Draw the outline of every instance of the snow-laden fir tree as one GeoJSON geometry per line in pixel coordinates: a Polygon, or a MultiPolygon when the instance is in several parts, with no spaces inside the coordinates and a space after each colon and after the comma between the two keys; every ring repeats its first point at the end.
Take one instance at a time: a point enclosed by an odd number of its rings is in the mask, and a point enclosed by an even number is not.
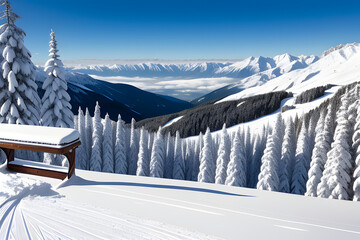
{"type": "Polygon", "coordinates": [[[92,144],[92,151],[90,161],[90,170],[93,171],[101,171],[102,169],[102,156],[103,128],[102,121],[101,123],[100,108],[100,107],[97,101],[95,108],[93,122],[92,144]]]}
{"type": "Polygon", "coordinates": [[[281,114],[277,114],[276,121],[273,129],[267,140],[266,147],[262,159],[262,163],[259,176],[258,177],[257,189],[273,191],[279,191],[280,182],[278,173],[279,169],[278,168],[281,157],[282,146],[283,136],[283,123],[282,119],[281,114]]]}
{"type": "Polygon", "coordinates": [[[138,147],[139,139],[138,139],[135,127],[135,119],[132,119],[131,124],[130,143],[128,154],[128,174],[132,175],[136,175],[138,162],[138,147]]]}
{"type": "Polygon", "coordinates": [[[165,163],[166,154],[165,149],[165,145],[163,137],[161,133],[162,129],[160,127],[159,129],[154,140],[150,163],[150,176],[153,177],[162,178],[164,177],[165,163]]]}
{"type": "Polygon", "coordinates": [[[212,145],[212,143],[213,145],[211,133],[209,128],[208,128],[204,136],[204,143],[201,151],[200,158],[200,163],[198,179],[199,182],[215,183],[216,160],[214,158],[213,160],[212,145]]]}
{"type": "Polygon", "coordinates": [[[171,179],[173,175],[173,171],[174,153],[174,139],[171,135],[169,131],[167,136],[166,143],[166,151],[165,168],[164,177],[167,178],[171,179]]]}
{"type": "Polygon", "coordinates": [[[231,149],[230,159],[229,163],[227,167],[227,175],[225,183],[227,185],[243,187],[245,187],[247,179],[246,178],[246,171],[247,167],[246,166],[247,162],[246,155],[246,150],[244,138],[239,131],[235,134],[235,135],[231,149]]]}
{"type": "Polygon", "coordinates": [[[63,64],[59,58],[57,46],[57,42],[55,38],[55,34],[52,30],[51,34],[50,49],[49,53],[50,59],[46,63],[45,70],[47,77],[43,83],[42,88],[45,92],[42,99],[41,116],[41,124],[44,126],[49,126],[69,128],[73,128],[73,114],[71,110],[71,106],[70,102],[71,98],[67,92],[67,83],[65,79],[65,75],[63,71],[63,64]]]}
{"type": "Polygon", "coordinates": [[[354,164],[351,154],[351,132],[353,127],[350,122],[349,119],[348,109],[350,105],[349,97],[349,93],[346,93],[341,99],[342,103],[338,112],[337,113],[337,125],[335,130],[334,139],[330,150],[327,155],[329,163],[327,167],[332,169],[325,169],[324,174],[328,175],[327,180],[327,184],[329,188],[329,198],[348,200],[352,194],[352,190],[350,187],[352,169],[354,164]]]}
{"type": "Polygon", "coordinates": [[[253,158],[251,166],[251,172],[250,177],[251,175],[250,181],[248,184],[248,186],[255,189],[258,181],[258,176],[260,172],[261,164],[261,159],[264,153],[264,151],[266,147],[267,138],[268,134],[268,126],[263,126],[262,130],[257,136],[254,145],[254,149],[253,158]]]}
{"type": "Polygon", "coordinates": [[[307,129],[303,121],[301,130],[298,138],[295,159],[295,163],[291,181],[291,193],[302,195],[306,192],[306,183],[308,179],[308,171],[310,167],[311,155],[311,150],[309,145],[311,144],[310,137],[307,129]]]}
{"type": "Polygon", "coordinates": [[[0,48],[3,49],[2,55],[4,59],[2,63],[2,78],[0,78],[0,122],[4,123],[15,124],[38,125],[40,117],[40,108],[41,102],[37,92],[37,85],[35,82],[35,67],[31,60],[31,54],[25,46],[24,43],[25,32],[14,24],[19,17],[19,16],[12,11],[9,1],[4,0],[3,4],[7,8],[4,12],[3,18],[6,18],[6,23],[0,27],[0,48]]]}
{"type": "Polygon", "coordinates": [[[204,143],[203,136],[202,132],[200,132],[199,136],[196,142],[195,149],[195,153],[193,165],[193,175],[192,180],[194,181],[198,181],[198,178],[200,166],[201,153],[203,146],[204,143]]]}
{"type": "Polygon", "coordinates": [[[77,129],[79,132],[80,136],[80,140],[82,144],[76,149],[76,168],[81,169],[86,169],[86,164],[88,157],[88,153],[86,150],[85,144],[86,142],[86,134],[85,117],[83,112],[81,108],[79,106],[77,121],[77,129]]]}
{"type": "Polygon", "coordinates": [[[180,136],[179,132],[176,132],[175,144],[174,153],[173,172],[173,179],[185,180],[185,164],[184,159],[182,153],[182,140],[180,137],[180,136]]]}
{"type": "Polygon", "coordinates": [[[191,181],[192,181],[193,168],[194,160],[194,150],[195,146],[189,141],[183,141],[186,143],[185,152],[185,179],[191,181]]]}
{"type": "Polygon", "coordinates": [[[90,161],[92,150],[92,135],[93,129],[92,118],[90,115],[89,110],[90,109],[86,108],[85,115],[85,142],[81,144],[83,144],[85,148],[86,153],[87,151],[86,168],[84,169],[89,170],[90,168],[90,161]]]}
{"type": "Polygon", "coordinates": [[[325,139],[324,138],[324,127],[326,115],[326,109],[321,112],[320,118],[317,124],[315,131],[315,145],[312,154],[310,169],[308,173],[308,180],[306,186],[306,191],[305,195],[310,196],[317,197],[317,187],[321,180],[322,175],[327,157],[327,150],[323,148],[325,139]]]}
{"type": "Polygon", "coordinates": [[[324,121],[324,125],[323,136],[324,140],[321,142],[322,144],[321,148],[324,150],[325,156],[325,164],[322,171],[320,182],[318,183],[317,190],[317,196],[320,197],[326,198],[330,195],[329,190],[327,183],[327,181],[329,174],[324,175],[325,169],[328,169],[328,172],[331,168],[327,165],[331,164],[327,157],[327,153],[330,151],[332,142],[333,142],[333,137],[335,129],[335,123],[336,115],[335,104],[331,103],[330,103],[327,109],[328,111],[324,121]]]}
{"type": "Polygon", "coordinates": [[[139,149],[138,158],[136,175],[139,176],[149,176],[150,174],[150,161],[148,153],[148,135],[146,130],[142,126],[140,133],[140,138],[139,149]]]}
{"type": "MultiPolygon", "coordinates": [[[[354,129],[355,130],[352,138],[353,142],[353,148],[355,151],[355,170],[353,174],[354,181],[353,186],[353,193],[354,191],[353,201],[360,201],[360,106],[358,106],[357,110],[357,114],[356,121],[354,129]]],[[[358,104],[360,103],[357,100],[358,104]]]]}
{"type": "Polygon", "coordinates": [[[106,114],[103,132],[103,139],[102,146],[103,144],[102,151],[102,172],[114,173],[114,144],[112,131],[112,127],[110,118],[108,114],[106,114]]]}
{"type": "Polygon", "coordinates": [[[289,193],[290,191],[290,183],[292,171],[295,159],[296,144],[295,125],[292,119],[288,119],[286,123],[284,138],[282,148],[282,154],[279,166],[279,173],[280,187],[279,191],[282,192],[289,193]]]}
{"type": "Polygon", "coordinates": [[[251,134],[249,126],[245,129],[244,134],[245,132],[244,139],[245,154],[246,162],[246,180],[247,184],[249,184],[251,176],[251,168],[253,157],[253,143],[251,134]]]}
{"type": "Polygon", "coordinates": [[[229,135],[226,128],[226,124],[224,124],[222,130],[220,139],[220,143],[218,151],[218,155],[216,167],[215,183],[220,184],[225,184],[226,176],[227,178],[227,172],[226,174],[228,164],[230,160],[230,154],[231,144],[229,135]]]}
{"type": "Polygon", "coordinates": [[[125,134],[124,121],[122,120],[120,115],[118,115],[118,120],[116,124],[115,146],[114,149],[114,165],[115,173],[124,174],[128,173],[127,172],[128,165],[127,164],[126,155],[125,134]]]}

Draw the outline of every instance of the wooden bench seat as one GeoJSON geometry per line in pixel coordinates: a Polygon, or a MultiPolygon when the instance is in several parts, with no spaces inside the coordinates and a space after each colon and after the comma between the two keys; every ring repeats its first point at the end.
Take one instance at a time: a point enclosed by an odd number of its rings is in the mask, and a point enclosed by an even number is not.
{"type": "Polygon", "coordinates": [[[70,178],[73,174],[75,170],[75,150],[81,143],[79,139],[79,134],[77,130],[66,128],[60,128],[36,126],[3,124],[0,124],[0,147],[5,153],[7,157],[7,165],[8,169],[19,172],[61,179],[70,178]],[[69,164],[68,173],[49,168],[49,169],[43,167],[39,168],[32,164],[21,164],[14,162],[14,150],[18,149],[44,152],[63,155],[67,158],[69,164]]]}

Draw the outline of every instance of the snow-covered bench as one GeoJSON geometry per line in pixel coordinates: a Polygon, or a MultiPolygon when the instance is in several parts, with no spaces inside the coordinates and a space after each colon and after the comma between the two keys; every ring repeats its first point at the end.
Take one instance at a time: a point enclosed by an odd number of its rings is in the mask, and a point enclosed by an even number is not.
{"type": "Polygon", "coordinates": [[[0,124],[0,147],[5,153],[7,157],[7,167],[11,170],[19,172],[55,178],[64,179],[68,176],[69,178],[73,175],[75,168],[75,150],[81,143],[79,139],[79,132],[73,129],[67,128],[44,127],[40,126],[19,125],[7,124],[0,124]],[[64,155],[68,159],[69,167],[67,172],[61,171],[57,171],[56,168],[46,167],[36,167],[36,164],[20,164],[15,161],[14,154],[14,149],[30,150],[64,155]]]}

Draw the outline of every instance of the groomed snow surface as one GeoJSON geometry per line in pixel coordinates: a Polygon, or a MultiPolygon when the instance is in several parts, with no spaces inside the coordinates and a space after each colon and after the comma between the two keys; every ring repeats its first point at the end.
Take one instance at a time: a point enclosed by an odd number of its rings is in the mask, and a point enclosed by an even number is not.
{"type": "Polygon", "coordinates": [[[8,172],[4,164],[0,169],[0,239],[198,239],[360,239],[360,210],[358,202],[314,198],[242,188],[211,184],[104,173],[76,170],[76,175],[69,180],[62,182],[58,180],[8,172]]]}

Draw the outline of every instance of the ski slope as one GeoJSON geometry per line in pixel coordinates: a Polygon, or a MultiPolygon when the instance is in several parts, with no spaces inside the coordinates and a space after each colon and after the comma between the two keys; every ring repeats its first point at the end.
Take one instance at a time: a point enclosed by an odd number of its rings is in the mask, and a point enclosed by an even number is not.
{"type": "Polygon", "coordinates": [[[360,239],[360,208],[358,202],[343,201],[315,198],[211,184],[102,173],[77,170],[76,176],[67,181],[62,182],[58,180],[22,174],[9,173],[4,164],[0,169],[0,239],[240,239],[281,239],[360,239]]]}

